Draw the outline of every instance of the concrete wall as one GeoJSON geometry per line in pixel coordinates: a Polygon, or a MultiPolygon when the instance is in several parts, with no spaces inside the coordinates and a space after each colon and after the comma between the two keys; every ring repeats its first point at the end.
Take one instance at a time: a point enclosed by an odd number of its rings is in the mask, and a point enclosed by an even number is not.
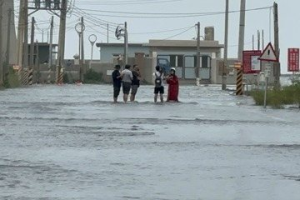
{"type": "MultiPolygon", "coordinates": [[[[213,59],[212,62],[211,84],[221,84],[222,82],[222,73],[223,59],[213,59]]],[[[227,84],[230,85],[235,85],[236,83],[236,75],[237,75],[236,71],[234,67],[234,63],[237,62],[237,59],[229,59],[228,62],[228,69],[226,70],[227,76],[227,84]]],[[[259,82],[259,74],[244,74],[244,80],[245,84],[251,85],[256,84],[259,82]]],[[[271,71],[271,76],[269,79],[269,83],[272,84],[274,83],[274,73],[275,72],[271,71]]],[[[266,62],[262,62],[262,71],[264,71],[266,62]]]]}
{"type": "MultiPolygon", "coordinates": [[[[123,55],[124,53],[124,48],[122,47],[117,47],[113,46],[109,47],[105,46],[103,47],[101,47],[100,54],[100,62],[103,63],[107,63],[112,62],[113,58],[113,55],[116,54],[123,55]]],[[[141,52],[147,55],[148,53],[149,55],[149,47],[138,47],[134,46],[128,48],[128,57],[134,57],[136,52],[141,52]]]]}
{"type": "Polygon", "coordinates": [[[110,83],[112,82],[112,78],[111,75],[114,69],[114,64],[112,63],[100,63],[98,64],[92,64],[92,69],[99,73],[102,73],[103,75],[103,79],[105,83],[110,83]]]}
{"type": "MultiPolygon", "coordinates": [[[[136,57],[128,58],[128,62],[131,66],[136,63],[139,67],[141,72],[142,78],[141,84],[152,84],[153,80],[152,75],[154,71],[152,70],[155,68],[156,64],[156,58],[144,57],[143,58],[143,54],[137,54],[136,57]]],[[[116,64],[119,64],[117,60],[116,59],[112,60],[115,62],[111,63],[106,63],[94,64],[92,65],[92,69],[103,74],[103,78],[106,83],[110,83],[112,82],[111,75],[113,71],[116,64]]]]}
{"type": "MultiPolygon", "coordinates": [[[[53,83],[55,82],[56,78],[56,66],[52,66],[50,71],[47,64],[40,64],[39,66],[39,70],[35,69],[34,73],[34,77],[33,81],[36,82],[37,82],[37,77],[40,76],[39,81],[41,83],[47,83],[49,74],[50,72],[51,81],[53,83]],[[39,71],[39,74],[36,72],[39,71]]],[[[78,80],[80,79],[79,74],[79,66],[77,65],[74,65],[70,66],[66,66],[64,73],[68,75],[68,77],[70,82],[73,83],[78,80]]]]}

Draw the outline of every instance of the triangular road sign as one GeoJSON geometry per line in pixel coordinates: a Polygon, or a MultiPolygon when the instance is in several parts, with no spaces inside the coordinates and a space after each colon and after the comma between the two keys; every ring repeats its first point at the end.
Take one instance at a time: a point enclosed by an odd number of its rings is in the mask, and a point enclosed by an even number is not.
{"type": "Polygon", "coordinates": [[[271,43],[269,43],[264,50],[262,54],[259,59],[260,60],[265,61],[278,62],[278,59],[275,52],[273,47],[271,43]]]}

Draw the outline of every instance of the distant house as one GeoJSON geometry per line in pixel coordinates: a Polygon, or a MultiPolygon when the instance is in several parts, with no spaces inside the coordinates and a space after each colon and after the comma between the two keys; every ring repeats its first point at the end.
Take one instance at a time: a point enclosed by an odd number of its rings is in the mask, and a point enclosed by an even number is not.
{"type": "MultiPolygon", "coordinates": [[[[192,80],[196,78],[196,70],[197,62],[196,64],[197,40],[150,40],[149,43],[129,43],[128,48],[128,57],[135,57],[136,53],[143,53],[145,57],[151,57],[155,54],[157,58],[157,62],[165,62],[171,67],[175,67],[177,71],[177,75],[182,79],[192,80]]],[[[201,60],[200,67],[201,65],[200,76],[201,79],[210,80],[211,78],[211,59],[217,59],[221,57],[221,49],[224,47],[218,41],[210,40],[201,40],[200,44],[201,60]]],[[[117,58],[124,53],[124,43],[98,43],[96,44],[100,49],[100,57],[102,63],[107,63],[112,62],[114,58],[117,58]]]]}

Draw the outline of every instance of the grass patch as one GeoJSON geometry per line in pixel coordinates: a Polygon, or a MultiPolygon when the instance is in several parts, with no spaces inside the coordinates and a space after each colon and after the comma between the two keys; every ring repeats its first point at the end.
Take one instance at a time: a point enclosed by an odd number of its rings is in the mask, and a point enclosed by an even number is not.
{"type": "MultiPolygon", "coordinates": [[[[284,107],[284,105],[291,105],[295,104],[299,106],[300,109],[300,82],[298,82],[293,85],[284,87],[278,89],[268,90],[267,93],[267,105],[273,107],[271,108],[275,108],[279,109],[284,107]]],[[[252,91],[250,94],[253,98],[257,106],[258,105],[263,106],[264,104],[264,91],[259,90],[256,91],[252,91]]]]}
{"type": "Polygon", "coordinates": [[[9,72],[10,73],[6,74],[6,77],[4,83],[4,87],[7,88],[16,88],[20,86],[20,83],[18,73],[11,67],[9,68],[9,72]]]}
{"type": "Polygon", "coordinates": [[[103,74],[101,73],[99,73],[93,70],[94,69],[89,69],[85,75],[84,76],[84,83],[89,84],[96,84],[103,83],[103,74]]]}

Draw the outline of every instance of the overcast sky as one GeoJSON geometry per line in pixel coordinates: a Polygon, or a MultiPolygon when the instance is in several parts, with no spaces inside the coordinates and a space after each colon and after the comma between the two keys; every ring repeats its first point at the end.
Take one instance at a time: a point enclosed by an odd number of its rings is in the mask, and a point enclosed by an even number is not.
{"type": "MultiPolygon", "coordinates": [[[[117,24],[128,22],[129,42],[147,42],[151,39],[193,39],[196,35],[196,30],[193,26],[199,21],[201,24],[201,35],[204,35],[204,26],[215,26],[215,39],[224,44],[224,22],[225,0],[211,0],[207,1],[201,0],[73,0],[74,5],[67,20],[66,58],[71,58],[78,53],[78,36],[74,28],[80,16],[85,16],[86,27],[85,36],[85,46],[86,58],[89,59],[91,46],[88,40],[89,35],[94,34],[98,37],[98,42],[106,42],[106,23],[110,23],[110,42],[122,42],[115,39],[114,35],[114,31],[117,24]],[[187,14],[181,17],[180,13],[204,13],[204,16],[197,14],[191,17],[191,14],[187,14]],[[175,13],[174,15],[162,18],[160,17],[165,15],[159,13],[175,13]],[[219,14],[207,15],[207,13],[214,13],[219,12],[219,14]],[[159,14],[146,14],[144,13],[157,13],[159,14]],[[104,25],[100,26],[101,22],[104,25]]],[[[252,50],[252,34],[257,40],[257,30],[264,30],[265,34],[265,46],[269,41],[273,41],[273,12],[269,7],[273,6],[274,1],[270,0],[246,0],[246,10],[250,9],[246,14],[245,50],[252,50]],[[256,8],[262,8],[258,10],[251,10],[256,8]]],[[[298,9],[300,5],[300,1],[294,0],[278,0],[279,8],[280,37],[281,61],[283,74],[287,71],[287,48],[292,47],[300,47],[298,36],[300,35],[298,25],[298,20],[300,16],[298,9]]],[[[229,17],[229,57],[237,57],[237,52],[239,20],[239,12],[232,12],[229,17]]],[[[44,41],[47,41],[47,33],[49,26],[49,20],[51,15],[45,11],[40,11],[34,14],[36,19],[38,28],[37,33],[37,39],[42,42],[42,30],[44,30],[44,41]]],[[[240,0],[230,0],[230,11],[238,11],[240,7],[240,0]]],[[[95,46],[94,53],[94,59],[100,59],[99,50],[95,46]]],[[[57,37],[58,29],[58,18],[56,17],[55,37],[57,37]]],[[[257,41],[255,45],[257,48],[257,41]]]]}

